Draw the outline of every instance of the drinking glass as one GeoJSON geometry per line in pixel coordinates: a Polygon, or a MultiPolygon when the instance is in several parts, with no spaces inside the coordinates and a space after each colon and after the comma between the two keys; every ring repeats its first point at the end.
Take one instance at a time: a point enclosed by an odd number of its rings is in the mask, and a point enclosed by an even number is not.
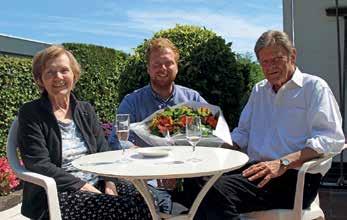
{"type": "Polygon", "coordinates": [[[165,138],[167,142],[168,145],[171,146],[175,145],[175,142],[173,138],[171,137],[169,129],[166,129],[165,134],[166,132],[165,138]]]}
{"type": "Polygon", "coordinates": [[[200,159],[195,157],[195,149],[197,144],[200,140],[202,135],[201,126],[201,120],[199,116],[191,116],[187,118],[186,129],[186,136],[187,140],[192,146],[193,154],[192,158],[189,158],[188,161],[193,162],[198,162],[202,160],[200,159]]]}
{"type": "Polygon", "coordinates": [[[121,163],[125,163],[130,162],[130,160],[126,158],[125,153],[126,149],[125,144],[126,141],[127,143],[129,136],[130,119],[130,115],[128,114],[116,114],[115,124],[114,122],[114,124],[117,137],[121,144],[120,143],[122,150],[122,156],[120,160],[117,162],[121,163]]]}

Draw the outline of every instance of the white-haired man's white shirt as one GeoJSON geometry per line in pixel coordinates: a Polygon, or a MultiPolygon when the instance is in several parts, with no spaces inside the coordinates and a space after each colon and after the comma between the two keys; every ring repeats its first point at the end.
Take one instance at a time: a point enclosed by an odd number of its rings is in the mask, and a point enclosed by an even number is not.
{"type": "Polygon", "coordinates": [[[279,89],[277,93],[274,92],[270,83],[265,79],[255,85],[248,101],[240,116],[238,127],[233,130],[232,134],[232,140],[239,145],[242,150],[247,153],[251,161],[263,161],[277,159],[285,155],[301,150],[306,147],[312,148],[319,153],[339,153],[345,143],[345,139],[342,128],[342,120],[338,105],[331,90],[326,82],[319,77],[303,73],[297,68],[292,78],[279,89]]]}

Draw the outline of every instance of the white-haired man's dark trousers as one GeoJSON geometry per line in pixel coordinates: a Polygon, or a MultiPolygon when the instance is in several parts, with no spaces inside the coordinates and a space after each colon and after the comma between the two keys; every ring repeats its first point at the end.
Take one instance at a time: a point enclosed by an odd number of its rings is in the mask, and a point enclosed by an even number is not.
{"type": "MultiPolygon", "coordinates": [[[[194,219],[199,220],[211,219],[215,220],[220,219],[240,220],[239,214],[253,211],[273,209],[292,209],[294,205],[294,201],[297,177],[298,170],[289,170],[279,177],[273,179],[266,185],[262,188],[258,188],[257,185],[260,181],[260,180],[252,182],[242,176],[242,171],[253,164],[248,164],[240,169],[224,174],[209,191],[201,204],[194,219]]],[[[303,204],[303,209],[308,208],[316,196],[319,188],[321,178],[321,174],[306,174],[305,180],[303,204]]],[[[187,188],[201,185],[202,179],[193,179],[187,188]]]]}

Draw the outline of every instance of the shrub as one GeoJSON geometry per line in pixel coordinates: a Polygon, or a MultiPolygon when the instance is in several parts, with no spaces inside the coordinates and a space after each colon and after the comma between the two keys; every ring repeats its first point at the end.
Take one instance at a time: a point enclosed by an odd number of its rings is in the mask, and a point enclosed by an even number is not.
{"type": "Polygon", "coordinates": [[[248,100],[251,91],[253,86],[258,82],[264,79],[261,68],[259,64],[253,61],[251,55],[247,54],[245,55],[237,55],[237,59],[239,63],[241,66],[241,72],[245,81],[245,91],[242,97],[241,102],[241,106],[243,107],[246,103],[248,100]]]}
{"type": "Polygon", "coordinates": [[[111,122],[104,122],[106,123],[102,123],[101,126],[102,128],[106,139],[109,139],[107,138],[111,135],[112,131],[113,125],[111,122]]]}
{"type": "MultiPolygon", "coordinates": [[[[179,71],[176,79],[176,83],[195,89],[210,103],[221,107],[228,123],[231,128],[236,125],[245,100],[247,99],[255,78],[258,78],[259,72],[256,71],[257,64],[253,63],[247,58],[239,56],[231,50],[232,43],[226,43],[224,39],[213,32],[204,28],[187,25],[176,25],[175,28],[160,31],[154,34],[153,38],[160,37],[164,37],[168,38],[179,48],[180,52],[179,71]]],[[[139,45],[135,50],[135,54],[129,57],[125,64],[124,70],[121,74],[118,87],[120,100],[128,93],[149,83],[149,79],[146,70],[145,50],[148,41],[146,39],[143,44],[139,45]]]]}
{"type": "Polygon", "coordinates": [[[10,167],[8,161],[6,157],[0,157],[0,196],[6,195],[10,193],[11,191],[12,190],[19,185],[19,181],[15,175],[13,171],[10,167]]]}
{"type": "Polygon", "coordinates": [[[118,89],[117,85],[120,72],[125,60],[128,55],[123,52],[109,48],[99,46],[73,43],[63,43],[64,47],[72,51],[74,55],[80,64],[82,69],[82,73],[81,78],[77,84],[74,92],[79,99],[88,101],[94,106],[99,118],[103,121],[112,121],[114,117],[114,107],[118,99],[118,89]]]}
{"type": "Polygon", "coordinates": [[[19,108],[22,104],[28,101],[35,99],[39,97],[39,92],[33,79],[31,71],[31,65],[32,59],[28,58],[20,58],[16,57],[0,56],[0,86],[1,84],[0,93],[0,106],[2,107],[0,113],[0,156],[4,156],[5,152],[4,146],[6,145],[7,136],[9,128],[13,120],[16,115],[19,108]]]}

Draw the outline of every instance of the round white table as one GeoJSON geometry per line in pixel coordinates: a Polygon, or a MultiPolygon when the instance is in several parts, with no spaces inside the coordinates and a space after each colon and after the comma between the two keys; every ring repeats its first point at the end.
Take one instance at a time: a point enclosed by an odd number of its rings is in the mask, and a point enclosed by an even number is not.
{"type": "Polygon", "coordinates": [[[197,147],[193,157],[201,159],[201,162],[191,162],[187,160],[193,155],[191,146],[174,146],[170,147],[166,146],[164,147],[155,147],[149,148],[154,151],[163,150],[168,150],[168,156],[162,157],[148,157],[141,154],[139,149],[127,149],[126,153],[126,157],[131,160],[129,163],[120,163],[116,162],[121,158],[122,150],[111,151],[87,155],[80,158],[72,162],[73,166],[83,171],[98,174],[99,176],[123,178],[132,182],[144,198],[150,210],[153,219],[159,219],[160,217],[156,210],[152,196],[145,180],[156,179],[185,178],[207,176],[211,176],[199,193],[188,213],[189,214],[166,217],[172,219],[193,219],[199,205],[207,192],[223,173],[237,169],[246,164],[249,159],[247,155],[241,152],[222,148],[201,147],[197,147]]]}

